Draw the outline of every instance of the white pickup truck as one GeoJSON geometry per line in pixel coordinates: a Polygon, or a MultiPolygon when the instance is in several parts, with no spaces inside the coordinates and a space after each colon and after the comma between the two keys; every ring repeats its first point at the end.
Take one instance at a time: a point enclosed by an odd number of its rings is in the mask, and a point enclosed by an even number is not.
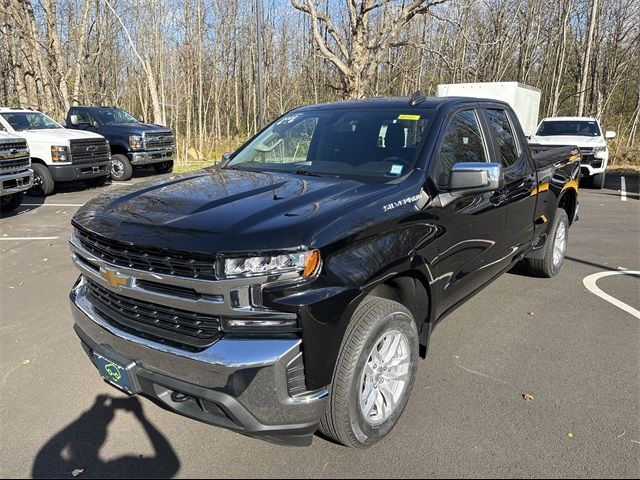
{"type": "Polygon", "coordinates": [[[31,153],[33,176],[33,185],[29,194],[44,196],[52,193],[57,182],[82,180],[91,187],[104,185],[111,168],[111,156],[108,142],[104,137],[95,133],[76,130],[68,130],[41,112],[25,109],[0,108],[0,129],[25,139],[31,153]]]}
{"type": "Polygon", "coordinates": [[[603,132],[597,119],[586,117],[551,117],[541,120],[536,132],[530,139],[530,144],[545,147],[576,145],[582,153],[581,172],[583,177],[591,177],[592,185],[596,188],[600,189],[604,186],[605,174],[608,162],[609,153],[606,141],[613,138],[617,135],[612,131],[603,132]]]}
{"type": "Polygon", "coordinates": [[[5,132],[0,127],[0,212],[3,214],[14,210],[22,203],[25,193],[32,185],[33,177],[33,173],[29,156],[29,150],[25,140],[5,132]]]}

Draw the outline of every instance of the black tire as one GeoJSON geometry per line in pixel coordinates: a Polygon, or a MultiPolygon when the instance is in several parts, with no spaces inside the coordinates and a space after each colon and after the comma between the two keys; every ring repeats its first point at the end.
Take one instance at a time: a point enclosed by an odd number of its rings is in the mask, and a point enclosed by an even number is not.
{"type": "Polygon", "coordinates": [[[106,183],[108,176],[104,176],[96,177],[85,180],[85,183],[88,187],[93,188],[101,187],[102,186],[106,183]]]}
{"type": "Polygon", "coordinates": [[[556,213],[549,235],[544,248],[544,257],[540,259],[528,259],[528,270],[530,274],[540,277],[550,278],[558,274],[562,267],[566,251],[568,240],[569,222],[568,217],[564,209],[559,208],[556,213]],[[559,241],[558,234],[562,224],[564,228],[564,244],[559,262],[554,262],[554,249],[557,241],[559,241]]]}
{"type": "Polygon", "coordinates": [[[32,169],[34,173],[33,187],[28,190],[28,194],[32,196],[42,197],[47,196],[53,193],[55,187],[55,183],[48,168],[45,165],[37,163],[32,163],[32,169]]]}
{"type": "Polygon", "coordinates": [[[156,173],[161,174],[169,173],[173,171],[174,162],[172,161],[166,161],[158,163],[152,164],[153,168],[154,169],[156,173]]]}
{"type": "Polygon", "coordinates": [[[319,425],[320,431],[326,436],[346,446],[360,448],[369,447],[384,438],[396,425],[408,401],[415,380],[419,351],[419,340],[417,327],[412,315],[407,308],[397,302],[377,297],[367,297],[354,312],[341,345],[330,389],[330,396],[327,409],[319,425]],[[364,389],[364,371],[374,347],[383,344],[383,335],[392,331],[402,333],[407,341],[408,371],[404,374],[407,380],[389,417],[381,423],[375,425],[366,420],[360,405],[360,398],[364,389]]]}
{"type": "Polygon", "coordinates": [[[593,188],[598,189],[602,189],[604,186],[606,174],[606,172],[602,172],[592,176],[592,182],[593,188]]]}
{"type": "Polygon", "coordinates": [[[120,154],[112,155],[112,159],[111,178],[115,181],[125,181],[129,180],[132,176],[133,172],[133,168],[129,160],[125,155],[120,154]]]}
{"type": "Polygon", "coordinates": [[[0,197],[0,213],[8,213],[14,210],[22,204],[26,192],[20,192],[0,197]]]}

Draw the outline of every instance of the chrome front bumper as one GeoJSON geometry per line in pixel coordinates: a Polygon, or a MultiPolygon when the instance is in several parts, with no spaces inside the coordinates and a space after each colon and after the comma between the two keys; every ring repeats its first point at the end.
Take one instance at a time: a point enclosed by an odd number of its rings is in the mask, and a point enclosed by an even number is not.
{"type": "Polygon", "coordinates": [[[164,150],[130,153],[130,161],[132,165],[144,165],[174,160],[175,153],[175,149],[171,149],[167,150],[164,150]]]}
{"type": "Polygon", "coordinates": [[[278,443],[301,445],[310,444],[318,422],[325,410],[328,393],[326,389],[294,397],[289,396],[287,381],[287,367],[301,355],[301,340],[297,338],[244,338],[224,337],[204,350],[190,351],[140,337],[116,327],[96,311],[86,297],[87,281],[82,275],[70,294],[71,308],[75,323],[74,329],[82,341],[83,347],[93,360],[93,351],[129,367],[137,391],[177,412],[201,421],[278,443]],[[175,394],[186,396],[186,400],[176,401],[175,394]]]}
{"type": "Polygon", "coordinates": [[[0,175],[0,196],[3,196],[21,192],[27,190],[33,186],[33,171],[29,169],[24,171],[4,175],[0,175]]]}

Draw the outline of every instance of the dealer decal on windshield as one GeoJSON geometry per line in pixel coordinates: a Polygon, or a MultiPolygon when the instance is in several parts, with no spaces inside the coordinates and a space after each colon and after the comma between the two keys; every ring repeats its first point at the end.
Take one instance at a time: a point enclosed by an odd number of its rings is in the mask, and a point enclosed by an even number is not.
{"type": "Polygon", "coordinates": [[[419,194],[411,197],[409,197],[383,206],[383,211],[386,212],[405,205],[410,204],[417,201],[421,199],[423,197],[419,194]]]}

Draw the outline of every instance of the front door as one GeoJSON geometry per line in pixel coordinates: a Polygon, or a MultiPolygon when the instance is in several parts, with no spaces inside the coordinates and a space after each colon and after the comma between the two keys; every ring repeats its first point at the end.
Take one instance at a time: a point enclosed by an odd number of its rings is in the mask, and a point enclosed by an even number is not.
{"type": "Polygon", "coordinates": [[[486,283],[504,268],[506,258],[504,236],[506,217],[506,206],[503,192],[499,191],[476,194],[450,193],[448,189],[449,175],[454,164],[462,162],[491,162],[493,157],[486,126],[481,119],[480,112],[474,109],[456,111],[449,119],[432,169],[431,178],[439,193],[432,203],[436,223],[439,230],[438,255],[432,265],[433,289],[439,297],[437,315],[441,314],[486,283]]]}

